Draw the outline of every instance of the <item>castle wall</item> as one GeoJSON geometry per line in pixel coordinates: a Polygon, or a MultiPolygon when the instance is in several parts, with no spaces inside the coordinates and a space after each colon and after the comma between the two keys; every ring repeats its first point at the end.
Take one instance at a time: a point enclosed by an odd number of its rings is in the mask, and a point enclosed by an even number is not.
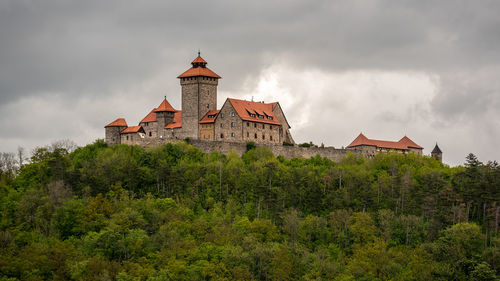
{"type": "Polygon", "coordinates": [[[111,126],[109,127],[105,127],[105,142],[108,144],[120,144],[121,139],[120,134],[121,130],[122,130],[127,127],[124,127],[111,126]]]}
{"type": "Polygon", "coordinates": [[[142,126],[145,131],[146,138],[155,138],[159,137],[157,133],[157,128],[158,122],[142,122],[138,125],[142,126]]]}

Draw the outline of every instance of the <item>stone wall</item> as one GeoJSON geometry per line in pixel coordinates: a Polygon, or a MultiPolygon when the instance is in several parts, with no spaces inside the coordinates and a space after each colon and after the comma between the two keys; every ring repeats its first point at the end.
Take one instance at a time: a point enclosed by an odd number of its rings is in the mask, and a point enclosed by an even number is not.
{"type": "MultiPolygon", "coordinates": [[[[333,161],[338,162],[349,153],[360,155],[362,155],[366,158],[370,158],[375,155],[363,150],[353,149],[338,149],[331,147],[311,147],[285,146],[278,144],[257,144],[257,146],[263,146],[268,148],[276,156],[282,156],[287,159],[290,159],[294,157],[301,158],[307,158],[314,157],[317,155],[328,158],[333,161]]],[[[241,156],[242,154],[246,152],[246,142],[240,142],[216,141],[211,141],[191,139],[189,143],[204,152],[209,153],[215,151],[224,154],[228,154],[231,150],[241,156]]],[[[130,139],[127,143],[132,144],[139,145],[143,147],[148,147],[171,143],[182,142],[185,140],[176,138],[162,139],[141,138],[137,135],[134,135],[133,143],[130,139]]]]}

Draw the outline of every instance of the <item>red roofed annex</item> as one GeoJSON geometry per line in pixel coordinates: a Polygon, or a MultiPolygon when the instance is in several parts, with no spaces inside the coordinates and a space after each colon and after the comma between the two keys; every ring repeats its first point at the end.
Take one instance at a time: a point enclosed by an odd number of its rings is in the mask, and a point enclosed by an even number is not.
{"type": "Polygon", "coordinates": [[[389,151],[399,152],[405,154],[411,152],[413,152],[421,155],[424,148],[418,145],[406,136],[405,136],[397,142],[393,141],[389,141],[369,139],[361,133],[360,133],[351,144],[350,144],[345,148],[350,149],[363,150],[367,152],[371,152],[375,153],[382,152],[391,152],[389,151]]]}
{"type": "Polygon", "coordinates": [[[152,144],[164,141],[189,138],[211,141],[240,142],[247,142],[252,141],[256,143],[268,144],[295,143],[290,133],[290,127],[278,102],[269,103],[249,101],[227,98],[221,109],[217,109],[217,91],[218,81],[222,77],[207,67],[207,63],[199,54],[191,63],[191,67],[177,77],[180,81],[182,102],[180,110],[174,108],[165,97],[157,107],[151,109],[147,115],[139,122],[138,126],[128,127],[125,119],[120,118],[105,126],[106,144],[152,144]]]}

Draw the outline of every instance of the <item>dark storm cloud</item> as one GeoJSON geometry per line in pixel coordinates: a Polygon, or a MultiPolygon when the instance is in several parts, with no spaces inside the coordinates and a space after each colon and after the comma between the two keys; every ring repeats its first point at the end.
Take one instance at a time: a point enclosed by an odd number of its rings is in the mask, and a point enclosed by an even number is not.
{"type": "MultiPolygon", "coordinates": [[[[500,103],[497,74],[500,60],[499,1],[389,1],[365,0],[331,1],[324,0],[306,1],[293,0],[245,1],[73,1],[51,0],[41,1],[5,0],[0,2],[0,114],[4,115],[14,110],[7,105],[21,104],[23,98],[42,98],[56,94],[63,104],[76,104],[86,97],[97,102],[100,97],[121,95],[130,98],[147,98],[139,86],[161,74],[161,87],[154,88],[160,97],[167,92],[178,103],[179,87],[175,77],[184,70],[199,47],[213,70],[222,75],[224,91],[237,93],[245,85],[250,89],[255,86],[262,71],[274,64],[281,64],[300,71],[309,69],[332,73],[351,71],[417,71],[438,77],[436,83],[438,91],[431,106],[435,119],[435,126],[447,126],[455,120],[485,123],[477,116],[500,117],[494,106],[500,103]]],[[[97,124],[115,113],[81,116],[91,124],[97,124]]],[[[381,120],[407,120],[409,116],[400,116],[388,111],[377,116],[381,120]]],[[[52,121],[64,127],[65,123],[53,117],[52,121]]],[[[314,106],[322,107],[317,111],[327,110],[327,103],[314,106]]],[[[95,103],[95,108],[105,107],[95,103]]]]}

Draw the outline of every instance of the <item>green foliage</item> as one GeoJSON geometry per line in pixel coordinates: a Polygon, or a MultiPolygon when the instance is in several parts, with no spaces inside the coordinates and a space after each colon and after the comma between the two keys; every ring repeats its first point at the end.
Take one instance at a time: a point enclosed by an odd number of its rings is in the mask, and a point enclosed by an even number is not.
{"type": "Polygon", "coordinates": [[[350,153],[339,164],[318,156],[306,159],[275,157],[268,148],[251,146],[241,157],[233,152],[226,155],[215,153],[205,154],[185,142],[146,149],[126,145],[108,146],[101,140],[71,152],[67,149],[46,147],[35,150],[31,162],[18,170],[2,166],[0,177],[0,280],[97,280],[437,280],[498,280],[500,266],[500,239],[498,235],[500,170],[496,162],[482,163],[473,155],[467,155],[465,166],[450,168],[429,157],[415,155],[380,154],[369,160],[350,153]]]}

